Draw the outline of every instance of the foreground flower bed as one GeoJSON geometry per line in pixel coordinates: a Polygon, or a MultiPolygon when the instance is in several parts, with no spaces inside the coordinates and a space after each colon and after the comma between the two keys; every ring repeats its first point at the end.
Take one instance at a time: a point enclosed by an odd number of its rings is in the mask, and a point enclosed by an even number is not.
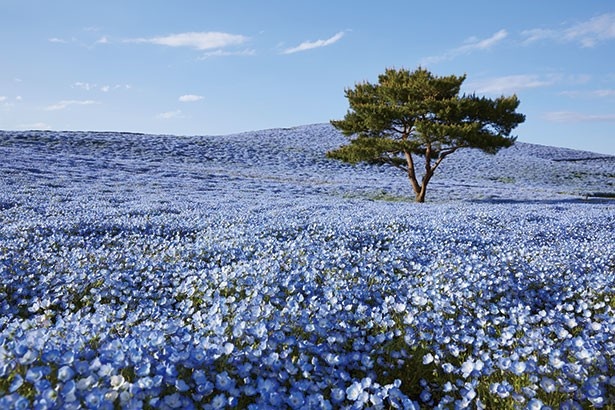
{"type": "Polygon", "coordinates": [[[264,206],[249,206],[246,198],[242,204],[213,212],[209,209],[105,214],[104,219],[86,211],[56,207],[44,217],[25,220],[16,207],[3,206],[0,245],[0,408],[19,408],[192,408],[365,408],[473,407],[499,408],[612,408],[615,398],[615,208],[607,203],[517,204],[458,204],[422,206],[363,201],[319,201],[307,199],[264,206]]]}

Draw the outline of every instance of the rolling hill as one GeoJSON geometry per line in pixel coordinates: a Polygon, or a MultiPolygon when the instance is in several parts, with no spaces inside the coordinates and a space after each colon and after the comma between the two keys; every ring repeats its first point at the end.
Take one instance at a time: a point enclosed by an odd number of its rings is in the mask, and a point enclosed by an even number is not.
{"type": "MultiPolygon", "coordinates": [[[[317,195],[323,200],[351,198],[411,200],[411,190],[408,181],[400,171],[383,167],[361,165],[351,166],[325,158],[325,152],[346,142],[345,138],[329,125],[321,124],[285,129],[276,129],[221,136],[185,136],[153,135],[107,132],[52,132],[46,131],[0,132],[0,172],[4,193],[36,190],[41,195],[68,201],[78,200],[85,195],[90,201],[131,200],[122,194],[133,192],[135,197],[152,194],[162,202],[179,194],[196,202],[237,203],[237,197],[288,199],[317,195]]],[[[447,158],[434,177],[428,191],[427,202],[466,201],[533,201],[584,198],[589,195],[609,196],[615,194],[615,157],[574,150],[520,143],[493,156],[474,150],[462,150],[447,158]]]]}

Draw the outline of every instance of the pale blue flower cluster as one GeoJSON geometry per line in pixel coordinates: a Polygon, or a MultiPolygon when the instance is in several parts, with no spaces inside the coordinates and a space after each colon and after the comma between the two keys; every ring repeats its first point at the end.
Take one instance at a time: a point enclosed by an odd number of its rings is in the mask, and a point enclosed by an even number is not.
{"type": "MultiPolygon", "coordinates": [[[[557,402],[565,408],[603,407],[615,403],[615,206],[607,202],[472,203],[451,201],[427,206],[344,197],[344,178],[351,178],[348,186],[397,184],[397,175],[383,171],[348,168],[321,158],[326,138],[305,147],[297,143],[299,136],[280,129],[275,135],[250,135],[205,140],[119,134],[13,133],[0,138],[1,153],[11,153],[16,163],[1,165],[0,225],[0,408],[351,408],[491,408],[501,400],[513,400],[519,408],[543,408],[557,402]],[[262,140],[253,152],[239,142],[248,137],[262,140]],[[368,183],[357,179],[371,174],[368,183]]],[[[301,135],[322,132],[326,126],[301,129],[301,135]]]]}

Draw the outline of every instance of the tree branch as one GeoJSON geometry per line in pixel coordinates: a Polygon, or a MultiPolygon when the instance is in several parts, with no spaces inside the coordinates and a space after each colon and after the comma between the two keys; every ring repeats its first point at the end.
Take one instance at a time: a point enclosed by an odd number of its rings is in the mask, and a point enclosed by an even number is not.
{"type": "Polygon", "coordinates": [[[434,171],[431,167],[431,156],[432,148],[431,143],[427,143],[426,145],[425,152],[425,167],[426,175],[434,171]]]}
{"type": "Polygon", "coordinates": [[[395,160],[389,153],[385,153],[386,157],[382,159],[389,164],[405,172],[408,172],[408,168],[397,162],[395,160]]]}
{"type": "Polygon", "coordinates": [[[461,148],[462,148],[466,147],[462,145],[461,146],[457,146],[444,151],[441,151],[439,156],[433,167],[431,169],[433,173],[438,167],[443,160],[449,155],[461,148]]]}

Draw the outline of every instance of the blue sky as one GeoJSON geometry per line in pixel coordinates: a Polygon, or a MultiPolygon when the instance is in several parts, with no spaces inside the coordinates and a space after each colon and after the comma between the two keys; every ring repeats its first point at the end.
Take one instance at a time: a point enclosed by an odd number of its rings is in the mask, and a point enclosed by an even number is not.
{"type": "Polygon", "coordinates": [[[212,135],[325,122],[343,117],[348,107],[343,90],[365,80],[375,82],[386,67],[414,69],[420,65],[439,75],[468,74],[462,90],[492,97],[516,93],[521,101],[519,111],[527,115],[526,123],[514,130],[520,141],[590,150],[615,155],[615,5],[612,0],[572,1],[462,1],[263,0],[259,1],[133,0],[0,0],[0,129],[107,130],[166,134],[212,135]]]}

